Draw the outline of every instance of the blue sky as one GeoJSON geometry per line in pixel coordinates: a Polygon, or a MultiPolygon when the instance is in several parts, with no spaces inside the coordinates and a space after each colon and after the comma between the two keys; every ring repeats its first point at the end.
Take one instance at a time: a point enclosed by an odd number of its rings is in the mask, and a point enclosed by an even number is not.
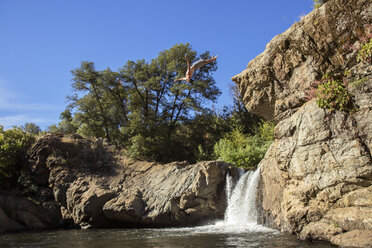
{"type": "Polygon", "coordinates": [[[14,125],[22,125],[26,122],[33,122],[44,128],[59,121],[59,115],[66,107],[66,96],[71,93],[71,70],[80,66],[81,61],[93,61],[99,70],[109,67],[115,71],[129,60],[145,59],[149,61],[161,51],[167,49],[178,43],[190,43],[197,52],[209,51],[218,56],[218,69],[214,74],[217,85],[223,93],[215,105],[220,108],[231,103],[229,88],[231,77],[245,69],[248,62],[263,51],[266,45],[274,36],[283,32],[303,16],[312,10],[312,0],[231,0],[227,1],[213,0],[190,0],[186,1],[164,0],[59,0],[0,0],[0,124],[8,128],[14,125]]]}

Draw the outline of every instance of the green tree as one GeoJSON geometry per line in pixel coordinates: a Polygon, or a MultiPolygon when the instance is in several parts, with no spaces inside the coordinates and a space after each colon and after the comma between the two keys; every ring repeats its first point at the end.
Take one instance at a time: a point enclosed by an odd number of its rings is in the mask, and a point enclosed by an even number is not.
{"type": "MultiPolygon", "coordinates": [[[[236,128],[239,127],[243,128],[242,132],[245,134],[251,134],[255,133],[254,127],[256,127],[258,123],[263,122],[263,119],[249,112],[244,105],[244,102],[241,95],[239,90],[236,84],[233,84],[230,88],[233,100],[233,105],[231,110],[230,111],[230,119],[231,119],[229,124],[232,128],[236,128]]],[[[232,129],[228,130],[231,131],[232,129]]]]}
{"type": "Polygon", "coordinates": [[[48,127],[46,131],[50,133],[58,133],[59,131],[59,129],[57,125],[55,124],[53,124],[49,126],[48,127]]]}
{"type": "Polygon", "coordinates": [[[103,84],[105,83],[101,76],[101,73],[95,69],[94,64],[90,62],[82,62],[81,67],[71,71],[74,77],[72,87],[74,92],[77,92],[68,98],[71,102],[70,108],[76,108],[76,111],[82,113],[81,118],[82,123],[86,124],[97,137],[105,137],[109,142],[111,141],[110,126],[111,123],[110,114],[111,105],[107,98],[107,93],[103,84]],[[79,94],[85,94],[81,97],[79,94]]]}
{"type": "Polygon", "coordinates": [[[215,145],[220,139],[225,138],[227,134],[233,132],[233,130],[239,129],[242,135],[246,136],[255,134],[259,132],[259,130],[255,130],[259,127],[258,123],[263,122],[261,118],[248,112],[244,105],[239,90],[235,84],[230,87],[233,102],[233,106],[225,106],[221,111],[217,111],[206,113],[206,112],[199,116],[195,123],[193,123],[190,127],[193,131],[189,142],[199,142],[193,145],[194,150],[197,146],[197,151],[194,152],[196,155],[198,161],[203,160],[212,160],[217,158],[218,156],[215,152],[215,145]]]}
{"type": "Polygon", "coordinates": [[[27,150],[31,145],[35,139],[33,135],[25,132],[20,128],[16,128],[5,130],[0,124],[0,187],[4,189],[9,189],[16,185],[18,178],[23,167],[24,158],[27,150]]]}
{"type": "Polygon", "coordinates": [[[40,133],[41,133],[41,128],[37,125],[34,123],[25,123],[23,127],[22,128],[25,132],[36,135],[40,133]]]}
{"type": "Polygon", "coordinates": [[[160,52],[158,56],[149,62],[144,60],[128,61],[117,73],[108,68],[102,71],[97,71],[92,62],[83,62],[80,67],[72,71],[74,77],[72,86],[74,94],[69,97],[70,103],[68,107],[73,111],[79,125],[77,132],[84,135],[91,135],[97,137],[102,137],[119,146],[126,146],[130,155],[135,157],[166,161],[173,160],[176,155],[175,150],[180,151],[182,146],[179,141],[181,126],[193,120],[196,115],[206,110],[205,103],[209,101],[215,101],[220,94],[211,73],[217,69],[216,62],[206,65],[195,73],[191,83],[174,80],[185,73],[188,65],[183,57],[187,54],[191,60],[205,59],[211,56],[206,52],[199,55],[188,44],[177,44],[171,48],[160,52]]]}
{"type": "Polygon", "coordinates": [[[248,135],[243,132],[243,127],[239,126],[235,128],[216,143],[214,147],[214,151],[218,159],[234,164],[236,166],[241,167],[252,168],[256,167],[263,157],[274,139],[274,128],[275,124],[271,122],[262,122],[254,129],[255,131],[253,135],[248,135]]]}
{"type": "Polygon", "coordinates": [[[58,124],[58,126],[54,124],[53,124],[47,128],[47,131],[51,133],[73,134],[77,133],[78,129],[79,128],[81,124],[79,119],[79,115],[75,115],[73,116],[70,110],[71,109],[66,109],[65,111],[60,114],[60,120],[61,120],[58,124]]]}

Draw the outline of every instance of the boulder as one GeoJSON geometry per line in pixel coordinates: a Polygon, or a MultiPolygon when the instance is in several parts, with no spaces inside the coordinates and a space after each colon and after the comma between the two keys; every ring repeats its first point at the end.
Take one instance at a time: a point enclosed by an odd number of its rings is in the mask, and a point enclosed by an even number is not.
{"type": "Polygon", "coordinates": [[[145,207],[144,203],[142,199],[142,193],[137,190],[137,192],[124,192],[126,193],[121,192],[118,196],[105,203],[103,210],[104,214],[108,220],[119,223],[135,223],[140,221],[142,216],[144,213],[145,207]]]}
{"type": "Polygon", "coordinates": [[[236,168],[224,162],[211,161],[192,164],[185,162],[176,162],[165,164],[151,162],[130,160],[100,139],[94,140],[68,136],[47,135],[40,138],[31,148],[28,153],[33,177],[43,184],[47,181],[54,195],[56,202],[60,205],[61,213],[65,221],[71,221],[82,228],[99,227],[148,227],[181,226],[199,224],[223,217],[226,206],[225,185],[226,175],[229,170],[231,174],[237,174],[236,168]]]}
{"type": "Polygon", "coordinates": [[[332,237],[331,241],[332,243],[341,247],[356,248],[362,247],[371,248],[372,246],[372,231],[370,230],[356,230],[352,231],[340,234],[333,237],[332,237]]]}
{"type": "Polygon", "coordinates": [[[9,231],[14,231],[30,229],[42,229],[54,227],[60,227],[62,223],[62,219],[59,211],[56,211],[55,202],[45,202],[43,205],[37,204],[32,201],[20,196],[13,195],[9,193],[5,192],[0,192],[0,232],[9,231]]]}

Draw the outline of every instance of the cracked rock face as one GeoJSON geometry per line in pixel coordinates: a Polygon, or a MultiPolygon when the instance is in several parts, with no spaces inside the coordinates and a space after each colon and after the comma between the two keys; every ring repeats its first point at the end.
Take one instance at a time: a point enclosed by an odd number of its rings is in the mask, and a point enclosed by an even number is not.
{"type": "Polygon", "coordinates": [[[365,30],[366,26],[372,22],[371,2],[367,0],[332,0],[304,17],[285,32],[274,37],[266,46],[265,51],[250,62],[245,70],[231,79],[239,86],[246,108],[252,113],[259,115],[267,119],[281,120],[288,117],[306,101],[304,91],[315,79],[319,79],[327,73],[334,75],[343,75],[345,68],[351,68],[356,62],[355,58],[356,52],[349,48],[353,45],[358,46],[358,40],[365,30]]]}
{"type": "Polygon", "coordinates": [[[29,151],[29,159],[34,179],[43,185],[47,184],[53,193],[55,201],[59,206],[63,220],[83,228],[98,227],[148,227],[181,226],[199,224],[215,219],[222,218],[226,207],[225,180],[228,170],[232,174],[237,174],[236,168],[224,162],[211,161],[198,163],[192,165],[185,162],[178,162],[163,164],[141,161],[132,161],[114,151],[101,140],[90,140],[77,137],[48,135],[39,139],[29,151]]]}
{"type": "Polygon", "coordinates": [[[11,193],[2,191],[0,194],[0,232],[7,231],[32,230],[51,228],[56,228],[60,226],[61,222],[61,215],[55,202],[48,201],[41,204],[37,204],[25,198],[14,195],[11,193]]]}
{"type": "Polygon", "coordinates": [[[303,106],[290,117],[279,123],[276,128],[276,139],[260,164],[262,173],[260,200],[262,205],[261,222],[269,226],[291,233],[296,233],[303,239],[329,240],[336,235],[355,230],[372,230],[372,163],[371,154],[372,132],[364,133],[363,130],[372,130],[372,105],[363,107],[353,115],[337,112],[329,117],[325,110],[319,108],[315,102],[311,101],[303,106]]]}
{"type": "Polygon", "coordinates": [[[330,0],[320,8],[315,10],[282,34],[275,37],[266,47],[264,52],[249,63],[247,69],[233,78],[242,93],[246,106],[251,112],[278,121],[275,130],[275,140],[260,164],[261,168],[261,180],[258,195],[260,221],[264,224],[284,232],[297,234],[300,239],[325,240],[344,247],[371,247],[372,240],[372,64],[357,63],[356,56],[357,52],[347,48],[351,44],[358,44],[358,33],[362,33],[367,24],[372,24],[372,2],[365,0],[348,1],[342,0],[330,0]],[[353,73],[348,79],[348,90],[355,95],[355,103],[360,109],[353,114],[337,111],[332,113],[318,107],[314,99],[309,101],[305,99],[304,91],[316,79],[327,73],[334,76],[342,76],[346,68],[353,73]],[[356,87],[355,82],[362,78],[364,83],[356,87]]]}

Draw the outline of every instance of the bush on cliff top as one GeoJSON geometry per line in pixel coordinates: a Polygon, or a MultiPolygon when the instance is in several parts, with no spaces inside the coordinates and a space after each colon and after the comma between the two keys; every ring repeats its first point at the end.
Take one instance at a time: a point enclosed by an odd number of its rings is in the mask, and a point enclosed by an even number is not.
{"type": "Polygon", "coordinates": [[[4,130],[2,126],[0,126],[0,188],[5,189],[9,189],[16,185],[21,170],[23,166],[23,161],[27,150],[31,145],[35,139],[33,135],[25,132],[18,128],[8,129],[10,130],[4,130]]]}
{"type": "Polygon", "coordinates": [[[316,8],[320,8],[318,7],[322,6],[323,2],[323,0],[313,0],[313,7],[316,8]]]}

